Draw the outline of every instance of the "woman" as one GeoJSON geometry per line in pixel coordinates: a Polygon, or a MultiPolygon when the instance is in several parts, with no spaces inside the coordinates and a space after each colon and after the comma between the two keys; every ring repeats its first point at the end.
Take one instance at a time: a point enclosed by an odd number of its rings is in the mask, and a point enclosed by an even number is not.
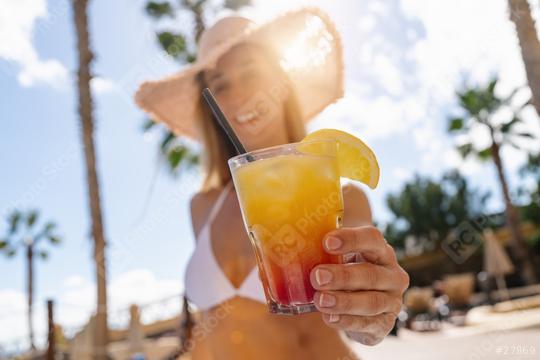
{"type": "Polygon", "coordinates": [[[201,36],[197,63],[164,80],[144,83],[136,94],[136,102],[157,120],[165,122],[174,132],[199,140],[203,143],[205,179],[201,191],[193,196],[191,203],[191,220],[197,243],[186,272],[186,296],[198,307],[200,315],[194,329],[190,349],[194,359],[358,359],[350,351],[341,334],[364,344],[373,345],[381,341],[392,328],[402,304],[402,295],[408,284],[408,276],[397,263],[395,253],[372,223],[370,207],[362,190],[353,184],[344,187],[344,227],[328,234],[323,241],[326,251],[332,254],[357,253],[359,262],[343,264],[320,264],[311,271],[311,283],[317,291],[314,300],[319,312],[293,316],[281,316],[268,313],[261,284],[256,275],[256,260],[244,228],[239,207],[227,165],[227,159],[234,155],[234,151],[219,129],[201,100],[200,92],[205,86],[210,88],[239,137],[249,151],[280,144],[300,141],[306,133],[305,123],[342,95],[342,63],[339,37],[333,25],[324,14],[313,8],[287,14],[258,28],[248,20],[237,16],[222,19],[201,36]]]}

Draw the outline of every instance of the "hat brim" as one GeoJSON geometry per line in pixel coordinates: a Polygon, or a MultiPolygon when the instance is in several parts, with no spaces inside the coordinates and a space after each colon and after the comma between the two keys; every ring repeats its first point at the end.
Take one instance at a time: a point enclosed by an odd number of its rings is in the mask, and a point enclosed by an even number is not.
{"type": "Polygon", "coordinates": [[[335,26],[325,13],[315,8],[306,8],[284,14],[264,24],[248,28],[242,33],[215,47],[205,59],[186,66],[177,73],[156,81],[147,81],[141,84],[135,95],[135,101],[154,121],[164,123],[175,135],[184,135],[194,139],[198,138],[195,122],[200,121],[202,114],[200,102],[201,90],[197,77],[200,72],[213,66],[221,56],[235,46],[244,42],[259,43],[275,50],[283,61],[283,65],[298,99],[303,121],[306,123],[328,106],[343,96],[343,62],[341,40],[335,26]],[[299,52],[302,61],[295,62],[295,57],[299,52]],[[287,62],[287,55],[292,56],[291,61],[287,62]]]}

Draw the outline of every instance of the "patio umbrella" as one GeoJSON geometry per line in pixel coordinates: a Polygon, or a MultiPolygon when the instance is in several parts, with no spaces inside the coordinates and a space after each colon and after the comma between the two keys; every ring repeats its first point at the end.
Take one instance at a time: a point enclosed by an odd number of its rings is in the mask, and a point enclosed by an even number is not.
{"type": "Polygon", "coordinates": [[[496,279],[497,287],[504,294],[504,298],[509,299],[509,296],[504,277],[505,274],[514,272],[514,267],[505,250],[499,242],[491,229],[487,229],[483,232],[484,244],[484,270],[496,279]]]}

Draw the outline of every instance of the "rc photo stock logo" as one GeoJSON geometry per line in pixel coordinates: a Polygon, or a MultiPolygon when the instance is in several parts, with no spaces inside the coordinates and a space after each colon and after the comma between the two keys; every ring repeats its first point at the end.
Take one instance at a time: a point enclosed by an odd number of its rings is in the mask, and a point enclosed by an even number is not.
{"type": "Polygon", "coordinates": [[[458,264],[462,264],[473,255],[476,250],[482,245],[482,235],[483,229],[485,229],[488,221],[486,217],[480,217],[476,219],[461,222],[455,230],[442,242],[441,247],[454,262],[458,264]]]}
{"type": "Polygon", "coordinates": [[[306,242],[304,238],[292,224],[284,224],[277,232],[273,233],[259,225],[255,232],[255,237],[262,236],[269,241],[262,242],[266,244],[263,255],[268,256],[273,262],[279,266],[285,266],[296,260],[301,251],[305,248],[306,242]]]}

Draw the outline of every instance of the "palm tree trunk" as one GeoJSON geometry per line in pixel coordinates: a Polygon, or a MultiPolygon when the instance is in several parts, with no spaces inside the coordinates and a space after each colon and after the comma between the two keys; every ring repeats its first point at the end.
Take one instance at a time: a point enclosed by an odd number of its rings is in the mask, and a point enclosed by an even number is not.
{"type": "Polygon", "coordinates": [[[540,115],[540,42],[538,38],[533,17],[532,18],[530,6],[527,0],[508,0],[509,4],[510,19],[515,25],[518,38],[521,49],[522,56],[525,67],[528,83],[532,93],[532,102],[538,114],[540,115]]]}
{"type": "Polygon", "coordinates": [[[491,150],[495,166],[497,171],[499,182],[504,199],[507,224],[511,234],[513,251],[516,258],[519,262],[518,267],[523,278],[527,284],[532,284],[536,283],[536,278],[535,269],[526,244],[521,233],[521,224],[519,216],[510,198],[508,186],[501,157],[499,144],[493,139],[491,150]]]}
{"type": "Polygon", "coordinates": [[[108,338],[107,315],[106,272],[105,241],[101,210],[99,184],[98,180],[93,136],[94,132],[94,127],[92,113],[92,98],[90,90],[90,82],[91,78],[90,67],[93,55],[90,49],[87,12],[88,0],[73,0],[74,19],[77,35],[78,61],[79,61],[78,76],[79,113],[82,130],[81,134],[84,147],[88,193],[88,199],[90,207],[92,226],[92,235],[94,242],[94,258],[96,270],[97,295],[96,324],[94,339],[94,359],[101,360],[107,359],[107,348],[108,338]]]}
{"type": "Polygon", "coordinates": [[[29,338],[30,347],[33,351],[35,348],[34,333],[32,317],[33,317],[33,247],[31,244],[26,246],[27,273],[27,298],[28,302],[27,313],[28,320],[29,338]]]}
{"type": "Polygon", "coordinates": [[[205,25],[203,17],[203,10],[204,2],[195,2],[197,3],[193,4],[190,2],[186,2],[186,4],[192,12],[195,18],[195,39],[197,43],[200,39],[201,36],[205,29],[205,25]]]}

